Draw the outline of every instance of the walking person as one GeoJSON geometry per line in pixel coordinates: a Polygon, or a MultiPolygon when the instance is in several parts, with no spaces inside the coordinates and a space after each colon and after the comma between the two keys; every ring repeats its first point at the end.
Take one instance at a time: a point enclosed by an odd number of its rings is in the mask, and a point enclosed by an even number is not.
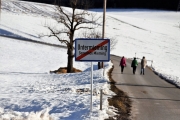
{"type": "Polygon", "coordinates": [[[131,64],[131,66],[133,69],[133,74],[135,74],[137,66],[138,66],[138,63],[135,57],[131,64]]]}
{"type": "Polygon", "coordinates": [[[141,60],[141,73],[139,73],[144,75],[145,68],[147,64],[147,61],[143,55],[143,58],[141,60]]]}
{"type": "Polygon", "coordinates": [[[121,74],[123,74],[124,68],[126,65],[126,60],[124,56],[123,56],[120,61],[120,65],[118,66],[121,66],[121,74]]]}

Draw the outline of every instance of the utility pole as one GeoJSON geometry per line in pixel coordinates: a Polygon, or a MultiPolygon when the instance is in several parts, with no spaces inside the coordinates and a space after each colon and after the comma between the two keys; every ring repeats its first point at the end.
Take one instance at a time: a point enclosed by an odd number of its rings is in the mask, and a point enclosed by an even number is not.
{"type": "MultiPolygon", "coordinates": [[[[104,9],[103,14],[103,22],[102,35],[102,39],[104,39],[105,35],[105,21],[106,17],[105,19],[106,13],[106,4],[107,0],[104,0],[103,11],[104,9]]],[[[104,63],[102,62],[101,68],[104,68],[104,63]]]]}
{"type": "Polygon", "coordinates": [[[105,32],[105,22],[106,10],[106,1],[108,0],[104,0],[104,4],[103,9],[104,9],[103,14],[103,24],[102,33],[102,37],[104,40],[105,32]]]}

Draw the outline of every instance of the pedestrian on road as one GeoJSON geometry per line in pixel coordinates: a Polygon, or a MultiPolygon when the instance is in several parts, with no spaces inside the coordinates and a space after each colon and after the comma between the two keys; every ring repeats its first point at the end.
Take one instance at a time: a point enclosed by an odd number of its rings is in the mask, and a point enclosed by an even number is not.
{"type": "Polygon", "coordinates": [[[147,61],[143,55],[143,57],[141,61],[141,73],[139,73],[144,75],[145,68],[147,64],[147,61]]]}
{"type": "Polygon", "coordinates": [[[138,66],[138,63],[135,57],[131,64],[131,66],[133,69],[133,74],[135,74],[137,66],[138,66]]]}
{"type": "Polygon", "coordinates": [[[121,74],[123,74],[124,67],[126,66],[126,60],[124,56],[123,56],[120,61],[120,65],[118,66],[121,66],[121,74]]]}

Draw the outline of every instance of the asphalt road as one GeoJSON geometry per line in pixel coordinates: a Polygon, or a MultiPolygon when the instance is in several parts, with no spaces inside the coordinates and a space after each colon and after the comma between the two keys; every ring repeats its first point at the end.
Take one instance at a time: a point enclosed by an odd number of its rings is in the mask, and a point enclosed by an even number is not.
{"type": "Polygon", "coordinates": [[[133,74],[131,66],[131,60],[127,60],[127,67],[124,68],[124,72],[125,73],[121,74],[121,69],[119,66],[120,57],[114,56],[111,55],[111,59],[114,65],[114,68],[112,73],[112,77],[116,83],[116,87],[127,93],[129,97],[132,101],[132,105],[131,118],[133,120],[180,120],[180,89],[162,79],[158,76],[153,73],[151,69],[147,68],[145,70],[145,75],[140,75],[140,64],[138,65],[135,76],[133,74]]]}

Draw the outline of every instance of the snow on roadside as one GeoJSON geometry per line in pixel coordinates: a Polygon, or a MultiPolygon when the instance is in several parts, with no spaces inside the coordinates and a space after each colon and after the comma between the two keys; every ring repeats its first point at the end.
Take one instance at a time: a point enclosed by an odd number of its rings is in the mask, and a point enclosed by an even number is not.
{"type": "MultiPolygon", "coordinates": [[[[64,119],[69,119],[74,120],[78,119],[87,120],[92,119],[96,120],[107,118],[108,103],[106,97],[103,98],[103,111],[99,111],[99,94],[93,95],[93,111],[90,116],[90,91],[82,93],[76,91],[82,89],[86,89],[90,90],[90,63],[79,62],[75,62],[74,65],[75,67],[84,71],[85,72],[80,73],[60,74],[61,75],[51,74],[47,70],[60,68],[58,67],[62,66],[66,66],[66,49],[56,48],[58,47],[52,47],[45,45],[41,45],[34,43],[28,43],[24,41],[18,41],[13,39],[1,37],[0,41],[2,44],[0,53],[2,57],[0,60],[2,66],[0,69],[0,80],[2,84],[0,84],[1,91],[0,92],[1,95],[0,100],[0,119],[4,118],[8,119],[12,118],[21,119],[21,118],[29,120],[35,119],[42,120],[40,119],[46,120],[45,119],[50,117],[55,120],[64,119]],[[41,118],[42,115],[45,118],[41,118]]],[[[103,76],[103,69],[99,70],[94,66],[94,92],[99,93],[99,89],[103,89],[105,93],[109,94],[113,94],[109,89],[108,79],[107,75],[103,76]]],[[[105,74],[111,68],[112,64],[109,62],[105,64],[105,74]]],[[[92,63],[96,66],[97,66],[97,63],[92,63]]]]}
{"type": "MultiPolygon", "coordinates": [[[[28,119],[46,119],[50,115],[52,119],[69,119],[73,120],[80,119],[84,120],[93,119],[103,119],[109,116],[107,113],[108,107],[107,97],[103,97],[103,110],[99,112],[99,94],[93,95],[93,111],[90,115],[90,63],[86,62],[75,62],[74,67],[82,70],[82,73],[72,74],[63,74],[59,75],[53,74],[49,74],[49,70],[54,70],[60,67],[65,67],[67,63],[67,53],[66,49],[22,41],[18,41],[10,38],[1,37],[0,41],[2,44],[0,53],[3,59],[0,59],[1,66],[3,65],[0,69],[0,79],[3,84],[0,85],[1,90],[0,105],[1,110],[0,115],[0,119],[6,118],[7,119],[17,118],[28,119]],[[83,93],[76,92],[80,89],[87,90],[87,92],[83,93]],[[43,115],[47,117],[42,118],[43,115]]],[[[23,37],[39,41],[48,42],[55,44],[60,44],[55,38],[40,38],[37,36],[41,33],[48,33],[47,28],[43,28],[45,21],[54,22],[48,18],[52,11],[52,5],[36,4],[29,2],[6,1],[2,0],[2,4],[1,25],[1,34],[6,36],[23,37]],[[46,8],[51,11],[44,12],[46,8]]],[[[101,88],[107,94],[114,94],[109,90],[108,77],[103,75],[103,70],[97,70],[97,63],[94,63],[94,90],[97,94],[101,88]]],[[[106,71],[111,68],[112,64],[109,62],[105,64],[106,66],[106,71]]]]}

